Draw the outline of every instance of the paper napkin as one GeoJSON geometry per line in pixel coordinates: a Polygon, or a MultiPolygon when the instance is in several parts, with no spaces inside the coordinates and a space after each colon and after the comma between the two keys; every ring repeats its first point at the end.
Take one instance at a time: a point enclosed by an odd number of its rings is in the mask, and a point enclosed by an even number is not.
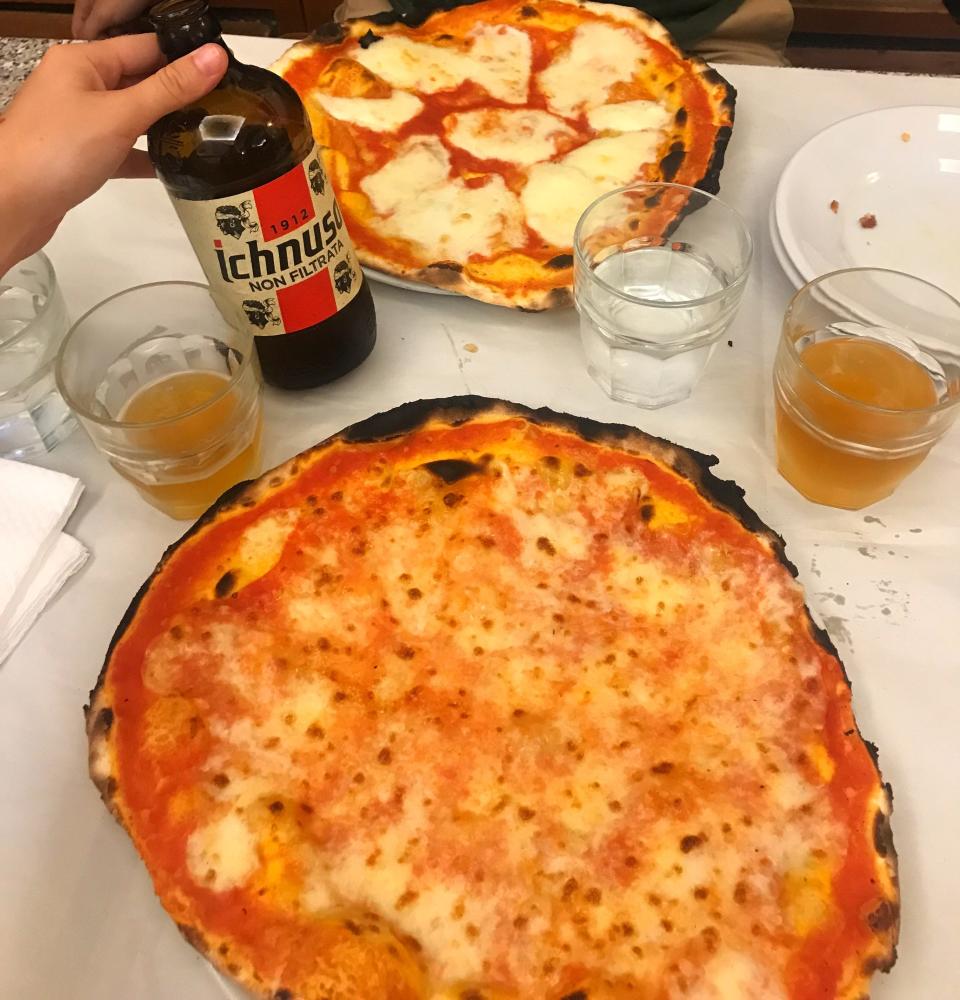
{"type": "Polygon", "coordinates": [[[83,488],[80,481],[70,476],[22,463],[0,459],[0,664],[4,660],[67,578],[81,566],[87,557],[87,551],[80,543],[61,530],[74,508],[83,488]]]}

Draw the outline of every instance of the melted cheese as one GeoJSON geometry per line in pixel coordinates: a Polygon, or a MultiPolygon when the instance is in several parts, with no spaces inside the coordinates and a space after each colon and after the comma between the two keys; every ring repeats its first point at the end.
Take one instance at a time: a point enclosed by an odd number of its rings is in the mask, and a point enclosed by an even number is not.
{"type": "Polygon", "coordinates": [[[669,125],[672,117],[667,109],[655,101],[643,100],[637,100],[606,105],[590,109],[586,116],[590,127],[597,131],[627,132],[642,131],[662,131],[669,125]]]}
{"type": "Polygon", "coordinates": [[[534,109],[521,110],[490,108],[449,115],[442,122],[448,141],[479,159],[494,159],[523,166],[549,159],[558,151],[558,142],[565,137],[572,137],[576,134],[563,120],[546,112],[534,109]]]}
{"type": "MultiPolygon", "coordinates": [[[[173,663],[186,646],[190,663],[206,656],[217,695],[204,690],[204,724],[212,746],[197,787],[170,802],[170,815],[196,816],[199,798],[225,814],[191,834],[186,846],[189,876],[205,889],[265,891],[280,920],[300,921],[370,909],[399,937],[415,938],[435,995],[490,983],[490,968],[509,995],[562,995],[565,962],[583,962],[588,977],[615,977],[639,997],[653,984],[676,1000],[784,1000],[783,976],[796,940],[831,919],[832,862],[847,849],[850,833],[833,813],[831,781],[838,767],[822,744],[827,696],[809,684],[822,655],[795,625],[803,610],[788,572],[750,538],[696,533],[712,514],[685,508],[680,490],[658,498],[655,474],[626,459],[617,467],[574,465],[560,440],[545,457],[534,442],[505,435],[463,479],[447,484],[399,442],[378,442],[378,467],[345,473],[337,520],[314,516],[298,533],[299,555],[252,592],[215,605],[217,618],[175,641],[165,632],[149,647],[147,679],[194,709],[177,691],[191,676],[173,663]],[[245,618],[274,597],[283,609],[267,638],[245,618]]],[[[251,551],[272,553],[284,531],[276,524],[247,536],[251,551]]],[[[444,157],[427,147],[423,165],[441,176],[444,157]]],[[[174,753],[160,740],[150,753],[174,753]]]]}
{"type": "Polygon", "coordinates": [[[565,165],[581,172],[588,178],[609,187],[617,187],[627,184],[638,175],[641,167],[655,159],[661,140],[660,133],[645,131],[595,139],[572,151],[561,162],[565,165]]]}
{"type": "Polygon", "coordinates": [[[493,97],[509,103],[520,104],[527,100],[531,61],[531,42],[526,33],[507,26],[482,24],[469,34],[467,50],[415,41],[400,35],[391,34],[365,49],[358,48],[352,55],[354,59],[395,87],[431,94],[440,91],[453,89],[467,81],[473,81],[482,87],[493,97]]]}
{"type": "Polygon", "coordinates": [[[467,261],[472,255],[489,256],[504,246],[513,244],[521,237],[519,201],[499,176],[495,176],[482,188],[467,188],[461,182],[430,191],[426,202],[418,204],[408,202],[389,219],[387,227],[394,235],[410,239],[432,260],[467,261]]]}
{"type": "Polygon", "coordinates": [[[571,246],[577,220],[590,203],[613,188],[625,185],[637,177],[643,165],[655,159],[662,138],[659,132],[632,132],[626,134],[595,139],[574,150],[555,163],[539,163],[530,169],[521,197],[528,225],[555,246],[571,246]]]}
{"type": "Polygon", "coordinates": [[[549,243],[559,247],[572,247],[576,224],[584,209],[593,201],[608,190],[608,186],[598,181],[590,179],[577,169],[558,163],[536,164],[529,172],[526,183],[521,194],[521,200],[528,225],[549,243]]]}
{"type": "Polygon", "coordinates": [[[297,511],[285,510],[258,520],[246,529],[237,541],[229,561],[229,568],[235,579],[233,590],[238,590],[268,573],[278,563],[287,539],[296,525],[299,515],[297,511]]]}
{"type": "Polygon", "coordinates": [[[336,97],[317,91],[312,92],[310,97],[334,118],[375,131],[387,132],[395,130],[418,115],[423,110],[423,102],[413,94],[397,90],[386,98],[336,97]]]}
{"type": "Polygon", "coordinates": [[[449,156],[439,140],[431,136],[413,137],[397,150],[396,154],[383,168],[361,181],[361,188],[370,200],[375,211],[382,216],[388,216],[420,198],[428,190],[438,188],[448,182],[450,171],[449,156]]]}
{"type": "Polygon", "coordinates": [[[259,864],[255,835],[243,820],[231,811],[218,820],[193,832],[187,842],[187,867],[191,876],[198,884],[217,892],[221,892],[241,886],[253,875],[259,864]]]}
{"type": "Polygon", "coordinates": [[[521,240],[520,206],[518,199],[506,186],[500,176],[491,176],[482,187],[469,187],[460,179],[449,179],[449,156],[437,138],[431,136],[413,138],[379,171],[363,180],[361,186],[378,215],[382,216],[382,229],[386,234],[411,241],[431,261],[465,261],[472,255],[489,255],[502,246],[521,240]]]}
{"type": "Polygon", "coordinates": [[[568,49],[539,74],[537,86],[546,95],[549,108],[558,114],[572,116],[582,110],[596,107],[605,103],[609,91],[616,83],[630,81],[636,73],[641,72],[648,53],[647,45],[630,31],[602,23],[591,22],[578,26],[568,49]]]}
{"type": "Polygon", "coordinates": [[[795,868],[788,872],[784,884],[784,891],[787,910],[787,922],[793,932],[803,936],[814,930],[828,919],[831,913],[831,889],[834,872],[830,864],[810,858],[802,867],[795,868]]]}
{"type": "Polygon", "coordinates": [[[707,969],[702,970],[698,983],[687,995],[690,1000],[743,1000],[756,997],[765,1000],[787,1000],[787,994],[782,985],[776,982],[771,969],[752,955],[730,948],[724,948],[710,963],[707,969]]]}

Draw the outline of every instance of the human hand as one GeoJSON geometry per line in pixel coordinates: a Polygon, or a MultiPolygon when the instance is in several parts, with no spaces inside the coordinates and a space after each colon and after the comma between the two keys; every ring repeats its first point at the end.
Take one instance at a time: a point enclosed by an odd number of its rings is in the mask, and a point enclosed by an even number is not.
{"type": "Polygon", "coordinates": [[[90,40],[96,39],[108,29],[128,22],[138,17],[152,4],[153,0],[76,0],[73,14],[71,30],[74,38],[90,40]]]}
{"type": "Polygon", "coordinates": [[[138,137],[159,118],[205,95],[217,84],[227,67],[227,54],[218,44],[208,44],[166,66],[154,35],[135,35],[78,45],[62,45],[51,48],[17,94],[0,123],[0,275],[15,262],[44,245],[69,209],[95,192],[111,175],[131,173],[132,154],[144,160],[147,155],[130,149],[138,137]]]}

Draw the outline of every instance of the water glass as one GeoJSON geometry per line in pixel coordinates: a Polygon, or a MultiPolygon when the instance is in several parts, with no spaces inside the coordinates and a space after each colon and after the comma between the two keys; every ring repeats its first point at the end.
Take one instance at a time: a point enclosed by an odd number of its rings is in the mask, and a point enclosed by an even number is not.
{"type": "Polygon", "coordinates": [[[113,296],[91,309],[71,328],[64,341],[55,366],[57,386],[95,443],[120,475],[132,483],[149,503],[175,518],[195,519],[232,485],[259,473],[262,418],[262,382],[252,334],[228,327],[204,285],[187,282],[163,282],[136,287],[113,296]]]}
{"type": "Polygon", "coordinates": [[[752,238],[738,213],[707,193],[681,185],[650,182],[615,190],[594,201],[579,219],[574,238],[575,301],[580,317],[581,338],[590,374],[611,398],[652,409],[687,398],[701,376],[715,345],[732,321],[744,290],[752,255],[752,238]]]}
{"type": "Polygon", "coordinates": [[[886,269],[854,268],[819,277],[799,290],[788,306],[773,369],[778,471],[803,495],[814,502],[846,509],[860,509],[891,494],[946,432],[960,411],[960,303],[946,292],[919,278],[886,269]]]}
{"type": "Polygon", "coordinates": [[[70,434],[76,425],[71,413],[57,392],[52,369],[55,356],[69,325],[67,313],[52,265],[44,253],[36,253],[15,266],[0,278],[0,457],[26,458],[48,451],[70,434]]]}

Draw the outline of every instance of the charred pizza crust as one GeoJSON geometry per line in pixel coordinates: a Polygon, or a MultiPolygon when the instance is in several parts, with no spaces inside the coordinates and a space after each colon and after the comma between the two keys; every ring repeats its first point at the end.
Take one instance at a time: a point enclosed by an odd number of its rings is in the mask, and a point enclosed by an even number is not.
{"type": "MultiPolygon", "coordinates": [[[[414,402],[374,416],[348,428],[253,481],[243,483],[226,493],[167,553],[131,603],[112,640],[86,710],[90,772],[104,802],[143,854],[145,839],[155,835],[129,805],[121,771],[117,733],[125,708],[116,691],[118,653],[140,626],[145,603],[153,598],[175,603],[179,591],[169,592],[167,576],[210,532],[268,506],[296,486],[313,465],[336,451],[343,455],[368,445],[433,437],[446,429],[512,423],[519,428],[541,429],[570,440],[649,459],[674,472],[715,509],[726,513],[767,548],[772,557],[795,577],[797,571],[785,556],[783,540],[746,505],[742,488],[717,478],[710,471],[718,459],[646,434],[634,428],[473,396],[414,402]]],[[[219,969],[268,1000],[424,1000],[435,997],[480,1000],[512,1000],[520,995],[501,988],[470,985],[436,993],[427,958],[417,938],[394,931],[380,913],[369,910],[334,911],[313,921],[309,939],[290,942],[289,978],[279,983],[266,979],[250,955],[249,941],[265,934],[277,949],[276,927],[246,927],[236,936],[209,929],[199,920],[180,920],[192,907],[172,874],[151,869],[162,902],[176,920],[183,936],[219,969]]],[[[871,975],[895,964],[899,922],[897,863],[890,826],[892,789],[880,779],[875,746],[862,740],[849,706],[849,681],[828,634],[814,623],[804,605],[802,627],[836,666],[838,710],[842,712],[847,752],[869,751],[871,777],[860,828],[849,829],[849,851],[864,853],[871,870],[872,908],[854,918],[865,921],[866,936],[843,959],[833,1000],[860,1000],[867,995],[871,975]]],[[[424,464],[443,490],[484,472],[480,465],[441,448],[438,455],[424,464]]],[[[619,1000],[633,995],[633,983],[594,977],[573,991],[549,995],[549,1000],[619,1000]]],[[[229,570],[213,586],[217,599],[229,599],[240,584],[229,570]]],[[[268,808],[274,816],[281,811],[274,802],[268,808]]]]}
{"type": "MultiPolygon", "coordinates": [[[[521,0],[486,0],[454,10],[436,12],[415,28],[398,21],[390,14],[325,26],[295,45],[272,67],[302,94],[328,171],[337,190],[360,261],[373,269],[498,305],[533,311],[572,306],[573,259],[571,242],[556,244],[542,238],[526,218],[524,239],[489,256],[430,260],[400,238],[387,238],[358,185],[364,179],[357,166],[368,157],[369,132],[334,120],[310,95],[319,78],[348,62],[359,44],[363,51],[393,35],[442,46],[465,38],[477,22],[543,32],[567,39],[577,25],[600,22],[638,33],[655,47],[655,60],[644,81],[643,98],[656,100],[670,111],[671,123],[663,129],[657,153],[630,181],[666,181],[716,193],[734,118],[736,91],[717,71],[693,55],[683,55],[663,26],[638,9],[583,0],[544,0],[534,5],[521,0]]],[[[649,233],[668,233],[679,207],[672,205],[673,211],[647,224],[649,233]]],[[[592,139],[609,132],[588,130],[592,139]]],[[[428,103],[441,95],[419,95],[428,103]]],[[[524,183],[508,176],[510,187],[524,183]]],[[[429,126],[416,134],[431,134],[429,126]]],[[[445,112],[460,108],[454,103],[445,112]]]]}

